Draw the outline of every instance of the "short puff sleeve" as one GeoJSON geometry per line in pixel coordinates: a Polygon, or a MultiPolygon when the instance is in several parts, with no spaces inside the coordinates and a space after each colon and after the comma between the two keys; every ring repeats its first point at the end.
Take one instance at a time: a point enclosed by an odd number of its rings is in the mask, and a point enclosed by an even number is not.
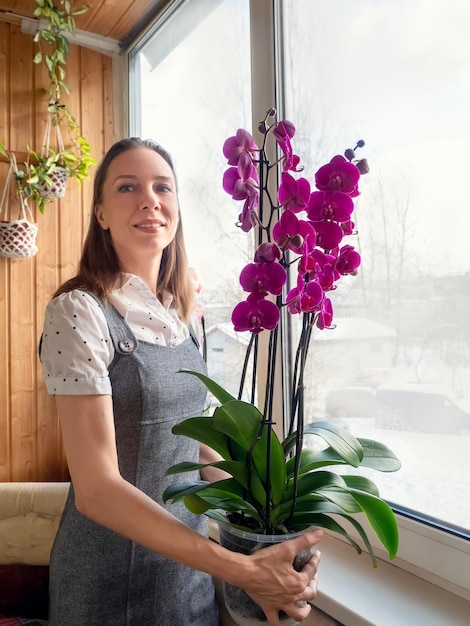
{"type": "Polygon", "coordinates": [[[49,393],[55,395],[77,395],[112,394],[108,368],[114,357],[114,349],[104,314],[96,300],[88,293],[78,290],[74,290],[58,296],[50,301],[46,309],[40,354],[44,380],[49,393]]]}

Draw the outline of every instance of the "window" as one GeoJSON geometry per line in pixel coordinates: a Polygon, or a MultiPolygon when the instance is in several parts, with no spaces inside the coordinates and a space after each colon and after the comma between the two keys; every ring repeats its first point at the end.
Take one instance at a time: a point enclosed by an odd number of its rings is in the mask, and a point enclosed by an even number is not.
{"type": "Polygon", "coordinates": [[[470,452],[470,279],[466,239],[470,218],[457,181],[465,179],[470,130],[468,114],[470,107],[470,53],[467,43],[470,9],[463,0],[442,4],[400,0],[394,3],[327,1],[290,0],[284,3],[286,117],[296,124],[295,150],[308,162],[305,172],[312,175],[325,160],[364,139],[367,145],[357,155],[367,157],[372,171],[361,179],[362,193],[356,204],[355,220],[359,235],[349,242],[359,248],[363,259],[359,274],[333,292],[336,331],[318,333],[311,358],[312,416],[325,415],[325,399],[355,385],[376,396],[374,417],[353,416],[346,406],[342,423],[356,434],[386,441],[402,460],[400,475],[374,476],[387,500],[455,528],[470,529],[470,501],[461,497],[470,491],[470,475],[467,462],[470,452]]]}
{"type": "Polygon", "coordinates": [[[251,126],[249,1],[245,0],[198,0],[197,3],[174,3],[181,6],[179,10],[169,10],[131,54],[131,72],[132,134],[155,139],[171,152],[176,164],[183,223],[190,261],[203,287],[201,297],[205,310],[208,354],[214,349],[223,349],[230,355],[209,360],[209,375],[217,379],[233,393],[238,393],[238,378],[235,363],[243,359],[243,347],[231,329],[230,316],[238,297],[238,272],[252,255],[249,238],[234,226],[238,217],[238,207],[222,189],[222,175],[227,166],[222,150],[224,141],[238,128],[251,126]],[[222,337],[223,348],[219,345],[222,337]]]}
{"type": "Polygon", "coordinates": [[[310,416],[335,419],[359,436],[374,437],[389,444],[404,463],[400,474],[372,475],[383,496],[404,513],[400,518],[402,554],[397,564],[469,600],[470,520],[468,457],[470,453],[470,278],[466,240],[470,219],[463,194],[470,129],[470,51],[467,44],[470,10],[466,0],[378,2],[374,0],[237,0],[185,2],[179,0],[131,54],[132,133],[155,138],[172,151],[176,161],[184,223],[191,260],[203,284],[208,332],[209,372],[236,394],[238,375],[234,364],[244,358],[244,338],[230,336],[230,313],[238,298],[238,271],[252,255],[247,236],[233,227],[238,210],[220,187],[225,164],[221,151],[224,140],[239,127],[251,128],[273,104],[298,127],[293,146],[306,166],[304,174],[312,180],[315,170],[327,160],[364,138],[366,145],[359,155],[367,157],[372,171],[363,178],[355,218],[360,237],[351,243],[359,246],[363,261],[359,275],[341,284],[333,300],[337,330],[318,332],[310,352],[310,416]]]}

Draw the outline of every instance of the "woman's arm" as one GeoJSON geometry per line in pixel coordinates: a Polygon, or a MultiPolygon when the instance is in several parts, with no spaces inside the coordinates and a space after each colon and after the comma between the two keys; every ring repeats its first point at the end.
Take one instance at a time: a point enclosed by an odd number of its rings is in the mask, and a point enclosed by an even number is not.
{"type": "MultiPolygon", "coordinates": [[[[207,481],[214,482],[230,478],[229,474],[223,470],[212,467],[202,468],[200,472],[202,478],[207,481]]],[[[200,444],[199,461],[202,464],[206,464],[222,460],[222,457],[210,447],[204,444],[200,444]]]]}
{"type": "Polygon", "coordinates": [[[295,554],[302,549],[316,544],[321,537],[321,530],[306,534],[302,537],[258,552],[250,557],[226,550],[216,543],[191,530],[138,489],[122,478],[119,474],[111,395],[86,395],[74,396],[58,395],[56,399],[69,469],[74,486],[77,509],[92,520],[152,550],[187,566],[204,571],[245,589],[264,609],[272,626],[278,626],[278,610],[282,609],[297,620],[305,619],[310,610],[309,606],[299,607],[295,602],[313,599],[316,595],[316,583],[308,585],[310,580],[316,581],[319,553],[299,574],[291,565],[295,554]]]}

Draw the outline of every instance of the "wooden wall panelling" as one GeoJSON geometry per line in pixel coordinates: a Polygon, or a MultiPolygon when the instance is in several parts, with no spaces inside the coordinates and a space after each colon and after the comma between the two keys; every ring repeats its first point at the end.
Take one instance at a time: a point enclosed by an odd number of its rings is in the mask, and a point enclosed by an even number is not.
{"type": "MultiPolygon", "coordinates": [[[[107,148],[104,143],[105,131],[105,112],[107,108],[104,91],[104,56],[97,52],[84,48],[80,48],[81,78],[81,117],[82,129],[84,136],[92,138],[91,143],[92,152],[98,163],[107,148]]],[[[85,234],[88,227],[93,196],[93,181],[97,166],[93,166],[90,175],[90,181],[85,182],[82,189],[83,205],[83,225],[85,234]]]]}
{"type": "MultiPolygon", "coordinates": [[[[35,219],[39,227],[37,256],[30,259],[13,260],[0,257],[0,481],[67,480],[68,475],[63,453],[57,416],[53,400],[46,392],[36,348],[43,326],[45,308],[50,297],[60,283],[75,273],[88,220],[92,195],[92,181],[86,181],[82,187],[72,178],[64,199],[46,205],[44,215],[32,206],[35,219]]],[[[0,136],[8,150],[25,151],[27,146],[41,149],[46,118],[45,109],[47,99],[42,89],[49,84],[43,68],[32,64],[35,48],[31,36],[21,34],[19,26],[0,22],[0,136]]],[[[63,97],[76,117],[97,161],[114,140],[113,59],[72,45],[67,65],[67,83],[72,91],[70,97],[63,97]]],[[[6,175],[9,164],[0,162],[0,186],[6,175]]]]}
{"type": "MultiPolygon", "coordinates": [[[[9,287],[9,266],[0,256],[0,481],[7,481],[11,479],[10,436],[10,381],[9,358],[9,342],[7,341],[9,324],[9,308],[7,294],[9,287]]],[[[10,29],[7,24],[0,23],[0,103],[5,103],[0,108],[0,138],[7,146],[9,142],[9,107],[6,106],[10,99],[9,80],[9,63],[10,29]]],[[[0,189],[3,190],[9,167],[7,163],[0,163],[0,189]]]]}
{"type": "MultiPolygon", "coordinates": [[[[103,75],[102,86],[103,116],[103,153],[107,151],[116,140],[121,138],[121,136],[117,137],[118,132],[116,121],[115,110],[117,103],[115,87],[113,77],[116,75],[114,71],[114,66],[119,64],[123,61],[120,59],[114,59],[108,56],[103,56],[103,75]]],[[[125,94],[120,93],[119,103],[122,103],[125,94]]]]}
{"type": "MultiPolygon", "coordinates": [[[[45,308],[59,281],[59,269],[58,202],[47,203],[43,215],[36,209],[36,220],[39,227],[38,238],[38,253],[36,259],[36,295],[35,306],[36,334],[35,341],[38,346],[43,326],[45,308]]],[[[36,427],[35,436],[37,449],[36,480],[52,481],[60,480],[62,476],[63,458],[57,415],[53,398],[48,394],[42,379],[42,372],[37,349],[33,355],[36,373],[36,427]]],[[[44,64],[34,65],[35,100],[35,147],[42,149],[47,119],[48,96],[44,89],[50,83],[44,64]]],[[[56,139],[54,133],[50,143],[56,148],[56,139]]]]}
{"type": "MultiPolygon", "coordinates": [[[[67,191],[65,196],[59,200],[57,207],[59,222],[59,253],[60,257],[59,278],[60,284],[75,274],[81,249],[83,228],[82,211],[82,199],[81,188],[76,179],[69,179],[67,185],[67,191]]],[[[62,100],[68,105],[69,109],[80,124],[81,96],[80,89],[81,85],[80,48],[75,45],[71,45],[68,59],[67,68],[66,82],[70,89],[70,96],[63,96],[62,100]]],[[[88,142],[92,143],[92,138],[87,137],[88,142]]]]}
{"type": "MultiPolygon", "coordinates": [[[[10,260],[10,288],[8,294],[10,309],[10,330],[9,334],[10,348],[11,404],[11,446],[12,480],[34,480],[36,460],[35,421],[35,406],[36,374],[33,357],[35,346],[35,320],[33,308],[35,297],[35,257],[30,259],[10,260]]],[[[34,98],[33,69],[33,43],[31,37],[21,33],[18,27],[12,25],[11,32],[10,76],[11,102],[10,121],[11,119],[10,148],[15,149],[31,143],[33,132],[34,109],[33,102],[34,98]]]]}

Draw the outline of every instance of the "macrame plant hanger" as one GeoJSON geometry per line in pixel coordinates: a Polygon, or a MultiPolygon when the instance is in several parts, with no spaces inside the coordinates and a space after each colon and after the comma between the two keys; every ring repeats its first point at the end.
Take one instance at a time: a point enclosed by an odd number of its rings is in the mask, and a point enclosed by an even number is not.
{"type": "Polygon", "coordinates": [[[36,238],[38,231],[38,226],[34,223],[32,214],[26,199],[21,189],[18,189],[19,213],[18,219],[12,221],[11,216],[10,195],[11,183],[18,171],[15,155],[11,152],[10,157],[10,164],[0,204],[0,256],[16,259],[21,258],[28,258],[37,254],[36,238]]]}
{"type": "MultiPolygon", "coordinates": [[[[42,197],[52,200],[56,200],[63,197],[66,193],[67,175],[66,169],[61,166],[57,165],[49,176],[53,184],[47,184],[43,181],[39,181],[38,186],[39,192],[42,197]]],[[[52,120],[53,116],[49,111],[47,119],[41,154],[41,160],[46,160],[50,153],[50,139],[53,125],[52,120]]],[[[58,152],[61,153],[65,150],[59,124],[55,124],[58,152]]]]}

